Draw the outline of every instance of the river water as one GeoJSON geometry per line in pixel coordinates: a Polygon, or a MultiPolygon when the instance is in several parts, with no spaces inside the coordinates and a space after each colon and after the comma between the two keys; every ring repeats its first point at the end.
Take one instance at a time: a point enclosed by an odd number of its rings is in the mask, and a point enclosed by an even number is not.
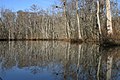
{"type": "Polygon", "coordinates": [[[19,41],[15,42],[13,41],[11,42],[0,42],[0,80],[120,80],[120,47],[114,47],[110,48],[106,47],[107,48],[98,46],[100,45],[92,44],[72,44],[65,42],[58,42],[50,41],[52,42],[42,41],[24,41],[26,42],[19,41]]]}

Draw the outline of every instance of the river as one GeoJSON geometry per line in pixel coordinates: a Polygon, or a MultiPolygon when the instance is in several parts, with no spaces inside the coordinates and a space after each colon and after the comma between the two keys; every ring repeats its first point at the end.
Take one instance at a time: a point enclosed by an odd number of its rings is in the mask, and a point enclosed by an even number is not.
{"type": "Polygon", "coordinates": [[[67,42],[53,41],[15,41],[7,42],[3,41],[5,42],[0,42],[0,80],[120,80],[120,47],[100,47],[99,45],[90,43],[88,44],[85,43],[81,44],[71,44],[67,42]]]}

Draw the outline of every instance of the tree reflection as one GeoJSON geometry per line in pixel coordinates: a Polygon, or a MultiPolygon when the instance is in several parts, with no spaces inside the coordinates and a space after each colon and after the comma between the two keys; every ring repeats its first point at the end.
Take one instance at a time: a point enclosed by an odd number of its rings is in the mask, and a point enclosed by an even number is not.
{"type": "Polygon", "coordinates": [[[21,69],[26,68],[33,74],[37,74],[45,72],[53,73],[51,74],[56,80],[60,79],[59,80],[63,79],[66,80],[103,80],[107,79],[108,80],[113,79],[117,80],[119,77],[120,71],[120,49],[119,47],[111,48],[104,48],[99,46],[95,44],[72,44],[64,42],[57,42],[53,41],[49,42],[33,42],[35,41],[28,42],[30,41],[25,42],[21,42],[17,41],[19,42],[0,42],[0,71],[4,69],[4,71],[8,70],[9,68],[10,70],[15,67],[16,67],[21,69]]]}

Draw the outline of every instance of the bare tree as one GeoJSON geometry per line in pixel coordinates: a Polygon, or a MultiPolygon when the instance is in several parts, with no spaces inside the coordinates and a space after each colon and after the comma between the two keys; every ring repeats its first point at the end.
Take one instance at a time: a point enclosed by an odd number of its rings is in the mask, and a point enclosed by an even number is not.
{"type": "Polygon", "coordinates": [[[70,38],[70,32],[69,34],[70,29],[68,24],[67,15],[66,6],[67,0],[64,0],[63,2],[64,12],[65,20],[65,24],[66,30],[67,38],[70,38]]]}
{"type": "Polygon", "coordinates": [[[99,9],[100,5],[99,7],[99,1],[97,1],[97,22],[99,29],[100,36],[102,34],[101,29],[100,21],[99,14],[100,10],[99,9]]]}
{"type": "Polygon", "coordinates": [[[76,13],[78,26],[78,39],[82,39],[81,32],[80,24],[79,15],[79,11],[78,4],[78,0],[76,0],[76,13]]]}
{"type": "Polygon", "coordinates": [[[106,8],[107,20],[107,30],[108,36],[113,35],[112,20],[111,12],[110,1],[111,0],[106,0],[106,8]]]}

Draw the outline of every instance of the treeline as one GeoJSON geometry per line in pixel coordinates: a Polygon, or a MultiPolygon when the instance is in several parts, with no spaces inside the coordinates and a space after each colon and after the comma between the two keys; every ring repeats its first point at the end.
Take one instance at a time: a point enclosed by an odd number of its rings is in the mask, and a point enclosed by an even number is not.
{"type": "MultiPolygon", "coordinates": [[[[84,40],[94,41],[98,41],[100,37],[99,36],[99,32],[97,16],[97,0],[60,0],[60,3],[62,4],[52,6],[51,9],[46,10],[38,9],[40,8],[36,5],[32,5],[28,11],[24,11],[20,10],[16,12],[11,11],[13,10],[5,9],[1,8],[0,13],[1,11],[0,22],[0,39],[78,39],[82,38],[84,40]]],[[[120,21],[118,3],[113,0],[111,0],[111,8],[113,20],[113,24],[115,32],[119,32],[120,28],[119,29],[120,21]]],[[[107,21],[106,14],[106,9],[105,2],[104,0],[100,0],[99,3],[100,11],[99,13],[102,32],[103,30],[104,32],[107,21]]]]}

